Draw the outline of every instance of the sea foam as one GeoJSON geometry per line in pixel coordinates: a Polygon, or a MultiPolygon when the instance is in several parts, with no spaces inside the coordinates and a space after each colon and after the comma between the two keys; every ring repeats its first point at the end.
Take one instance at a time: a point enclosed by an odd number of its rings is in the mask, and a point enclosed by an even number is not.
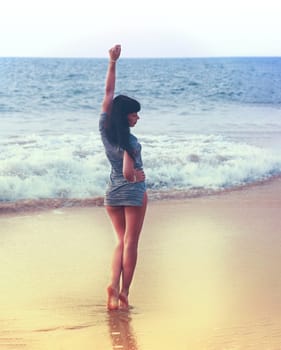
{"type": "MultiPolygon", "coordinates": [[[[77,135],[73,134],[56,136],[47,136],[31,135],[15,139],[7,139],[0,144],[0,198],[1,202],[28,199],[61,198],[95,198],[103,195],[109,178],[110,167],[104,153],[103,146],[97,133],[90,133],[86,135],[77,135]]],[[[150,136],[146,135],[138,137],[143,146],[143,159],[148,189],[152,191],[164,191],[200,189],[226,189],[241,185],[250,184],[256,181],[267,179],[281,173],[281,156],[264,149],[243,143],[239,143],[217,135],[150,136]]]]}

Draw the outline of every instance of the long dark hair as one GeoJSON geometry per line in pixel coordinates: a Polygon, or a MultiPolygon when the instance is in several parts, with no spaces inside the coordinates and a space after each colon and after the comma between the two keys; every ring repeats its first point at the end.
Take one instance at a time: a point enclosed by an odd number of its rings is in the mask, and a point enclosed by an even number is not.
{"type": "Polygon", "coordinates": [[[129,142],[130,130],[128,119],[128,114],[132,113],[139,112],[141,108],[140,103],[136,100],[127,96],[123,95],[118,95],[113,99],[112,108],[111,112],[106,123],[106,127],[105,129],[107,138],[111,144],[119,147],[125,150],[129,153],[132,158],[134,158],[131,147],[129,142]]]}

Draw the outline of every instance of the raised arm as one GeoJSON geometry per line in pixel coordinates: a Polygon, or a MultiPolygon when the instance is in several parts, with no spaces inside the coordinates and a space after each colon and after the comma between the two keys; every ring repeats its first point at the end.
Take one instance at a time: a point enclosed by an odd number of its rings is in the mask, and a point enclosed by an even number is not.
{"type": "Polygon", "coordinates": [[[116,62],[118,59],[120,55],[121,51],[121,47],[120,45],[116,45],[110,49],[109,52],[109,60],[107,73],[106,77],[105,88],[105,93],[102,105],[102,112],[108,113],[108,115],[111,111],[112,101],[114,97],[115,86],[116,74],[116,62]]]}

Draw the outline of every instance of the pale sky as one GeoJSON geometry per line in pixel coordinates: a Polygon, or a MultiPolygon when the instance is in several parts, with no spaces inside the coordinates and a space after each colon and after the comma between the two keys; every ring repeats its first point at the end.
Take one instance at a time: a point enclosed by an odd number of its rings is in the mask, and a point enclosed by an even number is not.
{"type": "Polygon", "coordinates": [[[193,57],[216,56],[281,56],[281,26],[280,22],[281,6],[281,0],[137,0],[2,0],[0,7],[0,56],[75,57],[106,57],[108,48],[117,43],[122,44],[122,57],[193,57]]]}

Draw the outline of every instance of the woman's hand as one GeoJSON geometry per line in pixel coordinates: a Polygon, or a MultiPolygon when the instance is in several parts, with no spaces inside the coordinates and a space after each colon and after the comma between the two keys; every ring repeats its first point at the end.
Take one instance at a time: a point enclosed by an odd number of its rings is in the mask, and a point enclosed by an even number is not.
{"type": "Polygon", "coordinates": [[[110,61],[113,62],[117,61],[120,56],[121,52],[121,45],[116,45],[112,47],[109,51],[109,53],[110,61]]]}
{"type": "Polygon", "coordinates": [[[135,182],[141,182],[145,181],[145,174],[143,170],[141,169],[135,169],[135,182]]]}
{"type": "Polygon", "coordinates": [[[143,170],[141,169],[135,169],[134,166],[134,161],[127,151],[124,151],[123,162],[123,175],[126,180],[133,183],[136,182],[141,182],[145,181],[145,174],[143,170]]]}
{"type": "Polygon", "coordinates": [[[116,45],[110,49],[109,52],[109,56],[110,60],[108,64],[108,68],[107,73],[105,87],[105,93],[104,98],[102,104],[102,112],[104,113],[110,114],[112,106],[112,102],[114,97],[115,86],[116,74],[116,65],[115,63],[118,59],[120,55],[121,51],[121,47],[120,45],[116,45]]]}

